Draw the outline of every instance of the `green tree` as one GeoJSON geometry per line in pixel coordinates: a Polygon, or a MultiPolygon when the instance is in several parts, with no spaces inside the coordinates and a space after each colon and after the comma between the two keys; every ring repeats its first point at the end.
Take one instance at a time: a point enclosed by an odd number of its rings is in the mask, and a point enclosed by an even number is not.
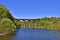
{"type": "Polygon", "coordinates": [[[8,18],[12,20],[14,20],[14,18],[9,11],[4,5],[0,5],[0,18],[8,18]]]}
{"type": "Polygon", "coordinates": [[[11,20],[7,18],[3,18],[0,23],[1,27],[0,25],[0,32],[5,33],[11,33],[15,31],[16,30],[16,26],[14,24],[11,20]]]}

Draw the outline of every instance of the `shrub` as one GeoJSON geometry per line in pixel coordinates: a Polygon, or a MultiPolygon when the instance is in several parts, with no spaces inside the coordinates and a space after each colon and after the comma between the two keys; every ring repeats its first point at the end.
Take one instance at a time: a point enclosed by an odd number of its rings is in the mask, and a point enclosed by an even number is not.
{"type": "Polygon", "coordinates": [[[16,26],[14,24],[11,20],[7,18],[3,18],[1,21],[0,26],[1,24],[0,28],[0,32],[7,33],[11,33],[15,31],[16,30],[16,26]]]}

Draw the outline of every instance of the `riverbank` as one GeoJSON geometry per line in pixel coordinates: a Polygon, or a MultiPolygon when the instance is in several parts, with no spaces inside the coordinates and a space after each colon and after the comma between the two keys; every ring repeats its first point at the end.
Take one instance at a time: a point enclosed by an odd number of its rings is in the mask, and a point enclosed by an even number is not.
{"type": "Polygon", "coordinates": [[[9,36],[7,35],[11,36],[9,35],[15,35],[15,32],[11,33],[0,33],[0,36],[9,36]]]}
{"type": "Polygon", "coordinates": [[[8,34],[5,33],[0,33],[0,36],[4,36],[8,34]]]}

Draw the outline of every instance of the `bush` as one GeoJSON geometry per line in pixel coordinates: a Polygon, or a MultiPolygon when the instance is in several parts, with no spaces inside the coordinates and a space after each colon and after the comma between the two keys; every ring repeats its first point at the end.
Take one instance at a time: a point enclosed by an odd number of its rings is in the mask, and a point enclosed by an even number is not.
{"type": "Polygon", "coordinates": [[[16,30],[16,26],[14,24],[11,20],[7,18],[3,18],[1,21],[0,26],[0,32],[5,33],[11,33],[15,31],[16,30]]]}

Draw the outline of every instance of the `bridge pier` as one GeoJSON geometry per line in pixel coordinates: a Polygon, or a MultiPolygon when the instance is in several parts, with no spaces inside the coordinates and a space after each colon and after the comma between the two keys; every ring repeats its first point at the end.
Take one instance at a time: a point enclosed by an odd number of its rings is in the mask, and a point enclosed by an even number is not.
{"type": "Polygon", "coordinates": [[[21,28],[23,28],[24,21],[22,20],[20,20],[21,24],[21,28]]]}
{"type": "Polygon", "coordinates": [[[31,27],[30,20],[28,20],[29,22],[29,29],[31,27]]]}
{"type": "Polygon", "coordinates": [[[36,29],[36,20],[34,20],[34,23],[36,29]]]}
{"type": "Polygon", "coordinates": [[[36,19],[19,19],[21,22],[21,28],[37,28],[36,25],[37,27],[36,19]],[[28,27],[25,26],[29,25],[28,26],[28,27]],[[27,23],[28,21],[28,25],[27,23]]]}

